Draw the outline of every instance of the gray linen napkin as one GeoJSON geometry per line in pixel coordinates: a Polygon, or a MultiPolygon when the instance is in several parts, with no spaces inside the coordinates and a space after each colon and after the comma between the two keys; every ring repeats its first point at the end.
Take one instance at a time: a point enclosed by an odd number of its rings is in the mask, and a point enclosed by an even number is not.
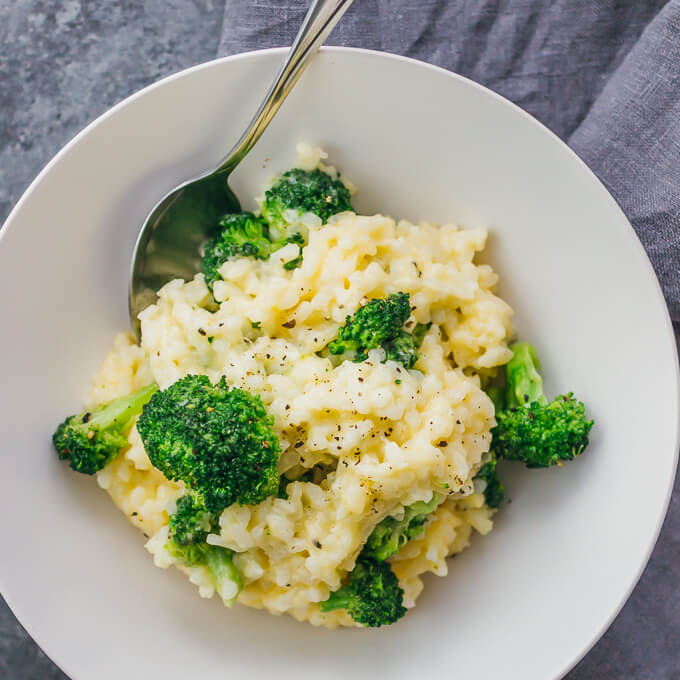
{"type": "MultiPolygon", "coordinates": [[[[372,48],[413,57],[450,69],[489,87],[524,108],[568,142],[602,180],[626,213],[647,251],[659,277],[673,320],[680,323],[680,0],[356,0],[327,42],[331,44],[372,48]]],[[[219,54],[223,55],[291,43],[309,4],[309,0],[227,0],[219,54]]]]}

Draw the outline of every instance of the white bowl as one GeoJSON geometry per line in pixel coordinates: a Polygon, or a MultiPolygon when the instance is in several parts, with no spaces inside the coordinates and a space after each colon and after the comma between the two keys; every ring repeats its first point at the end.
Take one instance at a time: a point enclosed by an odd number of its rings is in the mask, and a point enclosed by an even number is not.
{"type": "Polygon", "coordinates": [[[53,453],[49,437],[62,417],[78,410],[89,380],[110,346],[114,332],[128,326],[126,291],[132,246],[144,216],[162,194],[182,180],[216,164],[249,119],[282,60],[283,50],[269,50],[215,61],[172,76],[126,100],[83,130],[40,174],[10,216],[0,240],[0,303],[3,313],[0,366],[3,385],[0,529],[2,593],[32,636],[73,679],[272,677],[306,679],[400,677],[507,677],[543,680],[563,675],[599,637],[625,601],[645,565],[665,514],[676,464],[678,437],[678,365],[670,323],[653,271],[627,220],[596,178],[565,145],[521,110],[474,83],[423,63],[367,51],[333,48],[323,50],[233,180],[237,194],[252,197],[269,175],[290,165],[299,139],[321,144],[337,166],[360,187],[355,204],[363,212],[380,211],[402,217],[491,227],[490,259],[502,277],[502,295],[516,308],[519,333],[539,347],[550,393],[573,390],[586,402],[596,421],[589,452],[563,469],[535,471],[506,466],[509,504],[497,515],[497,529],[451,563],[448,578],[429,577],[419,605],[399,623],[386,629],[329,631],[242,607],[226,610],[216,601],[204,601],[180,573],[158,570],[142,546],[143,539],[91,479],[71,473],[53,453]]]}

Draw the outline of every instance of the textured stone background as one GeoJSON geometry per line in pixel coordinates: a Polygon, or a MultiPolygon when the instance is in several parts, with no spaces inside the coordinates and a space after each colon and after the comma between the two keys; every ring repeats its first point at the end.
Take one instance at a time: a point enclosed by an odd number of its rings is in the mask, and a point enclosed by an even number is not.
{"type": "MultiPolygon", "coordinates": [[[[0,223],[44,164],[82,127],[121,99],[159,78],[213,57],[217,50],[223,11],[222,0],[7,0],[0,1],[0,203],[0,223]]],[[[674,498],[658,544],[640,583],[614,624],[587,657],[569,675],[568,680],[679,680],[680,674],[680,486],[676,480],[674,498]]],[[[63,680],[67,679],[26,634],[0,598],[0,680],[63,680]]]]}

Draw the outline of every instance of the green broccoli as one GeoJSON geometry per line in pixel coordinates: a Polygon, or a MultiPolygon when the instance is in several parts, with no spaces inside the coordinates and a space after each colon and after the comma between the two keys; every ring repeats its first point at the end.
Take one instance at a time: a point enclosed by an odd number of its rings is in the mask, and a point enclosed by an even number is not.
{"type": "Polygon", "coordinates": [[[170,516],[168,524],[170,535],[170,540],[166,547],[173,556],[178,558],[188,565],[193,565],[203,563],[205,559],[205,550],[208,546],[205,542],[208,534],[216,529],[214,515],[207,510],[201,498],[189,491],[177,500],[176,511],[170,516]]]}
{"type": "Polygon", "coordinates": [[[387,359],[402,362],[405,367],[411,368],[417,360],[417,349],[420,345],[429,325],[418,324],[412,335],[401,329],[411,313],[409,293],[399,292],[385,298],[373,299],[358,309],[354,315],[347,315],[345,323],[339,330],[336,338],[328,344],[324,350],[337,357],[348,358],[355,362],[362,362],[367,358],[369,350],[382,347],[385,351],[387,359]]]}
{"type": "Polygon", "coordinates": [[[397,552],[410,540],[419,536],[424,532],[424,526],[429,516],[445,498],[439,494],[434,494],[429,502],[420,501],[404,508],[404,517],[400,520],[393,517],[388,517],[380,522],[375,528],[369,537],[362,551],[362,556],[371,557],[380,562],[384,561],[397,552]]]}
{"type": "Polygon", "coordinates": [[[352,210],[349,190],[341,181],[318,169],[308,171],[297,168],[285,172],[265,193],[265,199],[261,208],[262,215],[269,225],[272,241],[283,241],[297,232],[299,226],[297,220],[302,214],[309,212],[314,213],[325,223],[335,213],[352,210]]]}
{"type": "Polygon", "coordinates": [[[355,362],[362,362],[367,358],[369,350],[379,348],[385,350],[385,359],[398,362],[408,369],[413,368],[418,359],[418,350],[431,324],[416,324],[411,334],[402,328],[411,313],[409,293],[399,292],[382,299],[372,299],[356,311],[354,315],[348,315],[344,324],[339,330],[336,339],[330,342],[325,349],[331,356],[350,359],[355,362]]]}
{"type": "Polygon", "coordinates": [[[491,400],[494,406],[495,412],[497,414],[501,411],[505,409],[505,393],[503,389],[497,385],[493,384],[486,387],[485,391],[487,395],[491,400]]]}
{"type": "Polygon", "coordinates": [[[390,360],[401,363],[405,368],[409,369],[413,368],[419,357],[418,350],[425,336],[432,323],[424,324],[417,323],[412,333],[400,330],[396,337],[384,343],[382,346],[386,353],[386,360],[390,360]]]}
{"type": "Polygon", "coordinates": [[[219,224],[220,234],[205,244],[201,264],[201,268],[207,285],[212,289],[213,282],[222,279],[218,270],[224,262],[230,258],[247,256],[262,260],[268,259],[273,249],[272,244],[268,237],[268,228],[266,223],[260,218],[249,212],[224,215],[219,224]]]}
{"type": "Polygon", "coordinates": [[[394,623],[407,612],[403,604],[403,592],[389,564],[385,562],[379,562],[371,558],[360,555],[347,583],[338,590],[332,593],[328,599],[318,605],[323,613],[345,608],[353,620],[367,627],[377,627],[394,623]]]}
{"type": "Polygon", "coordinates": [[[535,348],[530,344],[523,342],[517,342],[510,346],[513,355],[510,361],[505,365],[506,381],[506,408],[511,409],[533,402],[545,405],[547,400],[543,392],[543,381],[539,372],[541,367],[535,348]]]}
{"type": "MultiPolygon", "coordinates": [[[[227,259],[238,257],[251,257],[255,259],[264,260],[268,259],[272,253],[290,243],[294,243],[302,247],[306,244],[304,238],[298,232],[279,241],[271,241],[269,226],[262,218],[249,212],[225,215],[219,223],[220,233],[204,245],[201,266],[205,282],[212,291],[214,281],[223,280],[218,270],[227,259]]],[[[302,261],[302,253],[282,266],[288,270],[298,267],[302,261]]]]}
{"type": "Polygon", "coordinates": [[[504,498],[504,487],[497,472],[497,456],[492,452],[490,460],[482,465],[476,474],[475,479],[483,480],[486,484],[484,491],[486,505],[492,508],[498,508],[504,498]]]}
{"type": "Polygon", "coordinates": [[[523,462],[529,468],[546,467],[574,459],[587,446],[593,421],[586,419],[584,404],[573,398],[572,393],[561,395],[549,403],[544,395],[539,361],[534,348],[526,343],[517,343],[511,346],[513,357],[506,366],[506,396],[508,408],[496,414],[497,424],[493,431],[492,447],[499,457],[523,462]]]}
{"type": "Polygon", "coordinates": [[[216,590],[225,605],[231,607],[235,601],[238,594],[242,588],[242,580],[239,572],[233,563],[232,557],[233,552],[221,546],[210,546],[206,553],[206,565],[212,573],[216,590]]]}
{"type": "MultiPolygon", "coordinates": [[[[215,281],[222,280],[218,270],[226,260],[236,257],[251,257],[265,261],[275,252],[291,242],[302,248],[306,242],[294,218],[291,223],[288,218],[302,215],[307,212],[316,213],[325,223],[332,214],[351,209],[349,192],[342,182],[319,170],[307,171],[294,169],[287,172],[266,192],[261,217],[249,212],[224,215],[219,224],[220,233],[204,245],[201,267],[207,285],[211,290],[215,281]]],[[[303,262],[302,253],[283,265],[286,270],[296,269],[303,262]]]]}
{"type": "Polygon", "coordinates": [[[91,475],[102,469],[122,451],[128,444],[126,433],[136,416],[140,414],[144,405],[157,390],[158,386],[154,383],[126,396],[112,401],[95,409],[66,418],[58,427],[51,438],[60,459],[69,461],[70,467],[75,471],[91,475]]]}
{"type": "Polygon", "coordinates": [[[156,392],[145,407],[136,424],[152,464],[170,480],[181,480],[202,499],[208,512],[217,513],[234,503],[256,504],[277,492],[279,481],[277,470],[279,442],[273,428],[273,418],[268,415],[260,398],[243,390],[227,386],[224,376],[214,386],[206,375],[188,375],[161,391],[156,392]]]}
{"type": "MultiPolygon", "coordinates": [[[[287,244],[294,243],[298,245],[302,248],[305,244],[305,239],[301,234],[296,233],[288,237],[282,242],[278,242],[273,245],[273,250],[275,251],[287,244]]],[[[291,270],[299,267],[302,263],[303,257],[301,249],[300,254],[295,258],[284,263],[282,267],[286,270],[291,270]]]]}
{"type": "Polygon", "coordinates": [[[420,501],[404,508],[403,519],[388,517],[379,523],[369,537],[357,560],[356,564],[345,585],[330,595],[329,599],[319,605],[322,612],[345,608],[355,621],[370,628],[393,623],[405,614],[406,610],[403,606],[403,592],[398,583],[397,579],[386,560],[398,551],[410,540],[422,534],[428,517],[445,498],[439,494],[434,494],[430,501],[420,501]]]}
{"type": "Polygon", "coordinates": [[[399,292],[382,299],[373,299],[356,311],[354,315],[347,315],[345,323],[339,330],[337,338],[328,344],[328,348],[331,354],[339,355],[355,351],[355,362],[366,360],[368,350],[379,348],[386,342],[395,338],[399,333],[410,314],[410,297],[408,293],[399,292]]]}
{"type": "Polygon", "coordinates": [[[168,524],[170,535],[166,548],[172,556],[180,560],[187,566],[206,566],[212,574],[216,590],[226,606],[231,607],[242,587],[241,577],[232,560],[232,551],[220,546],[209,545],[206,541],[208,533],[216,533],[218,529],[214,515],[207,511],[201,499],[190,492],[178,499],[176,511],[170,516],[168,524]]]}

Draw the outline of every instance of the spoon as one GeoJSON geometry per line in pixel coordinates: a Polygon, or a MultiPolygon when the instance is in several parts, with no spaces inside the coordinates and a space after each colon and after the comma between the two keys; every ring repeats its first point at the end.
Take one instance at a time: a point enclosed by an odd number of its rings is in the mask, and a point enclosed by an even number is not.
{"type": "Polygon", "coordinates": [[[191,279],[200,268],[200,248],[215,233],[220,218],[225,214],[241,211],[240,203],[228,184],[228,177],[257,142],[302,74],[308,63],[350,5],[353,0],[314,0],[311,5],[286,59],[261,105],[243,134],[221,164],[214,170],[182,183],[161,199],[147,216],[134,248],[129,291],[129,309],[131,325],[139,341],[140,334],[139,312],[156,300],[156,292],[162,285],[175,278],[191,279]]]}

